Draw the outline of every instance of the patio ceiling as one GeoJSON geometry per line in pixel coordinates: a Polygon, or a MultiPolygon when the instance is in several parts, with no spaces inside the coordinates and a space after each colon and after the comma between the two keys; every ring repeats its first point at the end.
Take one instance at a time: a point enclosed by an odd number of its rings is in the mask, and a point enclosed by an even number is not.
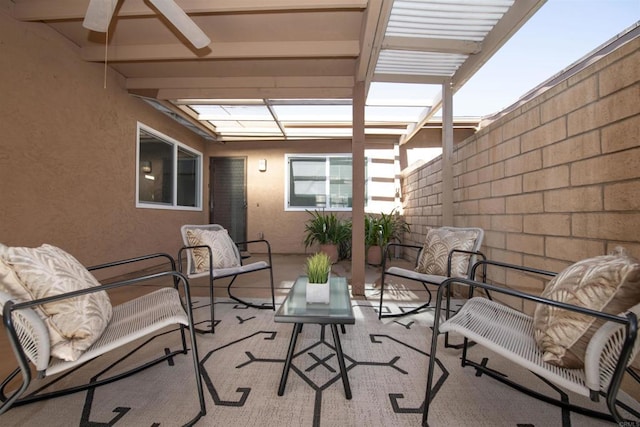
{"type": "MultiPolygon", "coordinates": [[[[204,137],[215,141],[350,138],[352,131],[352,99],[356,82],[364,82],[367,92],[365,107],[365,132],[368,138],[386,138],[407,142],[425,128],[433,125],[433,116],[440,110],[443,85],[450,85],[454,94],[542,5],[544,0],[246,0],[175,0],[213,42],[203,49],[194,49],[182,35],[145,0],[104,0],[118,2],[108,34],[89,31],[81,25],[90,0],[12,0],[7,7],[16,20],[45,22],[78,47],[79,55],[87,62],[104,63],[122,75],[129,93],[143,98],[204,137]]],[[[469,125],[468,117],[459,120],[469,125]]]]}

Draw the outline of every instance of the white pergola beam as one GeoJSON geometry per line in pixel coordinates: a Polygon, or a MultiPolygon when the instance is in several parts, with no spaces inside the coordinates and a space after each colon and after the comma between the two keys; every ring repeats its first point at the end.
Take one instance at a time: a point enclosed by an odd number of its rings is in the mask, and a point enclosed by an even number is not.
{"type": "MultiPolygon", "coordinates": [[[[359,54],[359,43],[356,39],[351,41],[335,41],[331,42],[323,41],[257,42],[217,42],[212,45],[210,51],[198,57],[200,59],[240,59],[263,58],[356,58],[359,54]]],[[[194,59],[194,52],[183,44],[175,43],[176,44],[134,45],[126,45],[109,46],[107,62],[174,60],[187,59],[194,59]]],[[[82,48],[80,52],[82,59],[93,62],[104,62],[105,46],[95,46],[82,48]]]]}
{"type": "Polygon", "coordinates": [[[463,40],[427,38],[414,37],[386,36],[382,44],[382,49],[398,50],[421,51],[448,53],[463,54],[468,55],[480,52],[482,48],[482,43],[473,41],[463,40]]]}
{"type": "MultiPolygon", "coordinates": [[[[250,12],[259,12],[297,10],[305,11],[312,10],[345,9],[366,9],[368,0],[230,0],[181,0],[177,3],[188,14],[250,12]]],[[[14,5],[13,16],[16,20],[27,21],[44,21],[66,19],[82,19],[86,12],[89,0],[35,0],[27,2],[19,2],[14,5]]],[[[120,4],[117,16],[129,17],[134,16],[151,16],[157,13],[142,0],[119,0],[120,4]]]]}
{"type": "Polygon", "coordinates": [[[126,82],[126,89],[161,89],[165,88],[170,89],[222,89],[267,88],[310,88],[315,89],[328,87],[352,89],[354,85],[354,80],[352,76],[317,76],[309,77],[290,76],[286,77],[224,77],[162,78],[129,78],[126,82]]]}
{"type": "MultiPolygon", "coordinates": [[[[256,99],[260,98],[283,99],[312,99],[331,98],[336,99],[351,98],[353,95],[353,87],[292,88],[282,87],[246,87],[242,88],[212,88],[208,89],[194,88],[182,89],[168,88],[158,89],[154,94],[156,98],[161,100],[192,99],[256,99]]],[[[138,89],[143,92],[148,91],[153,89],[138,89]]],[[[130,89],[131,93],[136,93],[136,89],[130,89]]]]}

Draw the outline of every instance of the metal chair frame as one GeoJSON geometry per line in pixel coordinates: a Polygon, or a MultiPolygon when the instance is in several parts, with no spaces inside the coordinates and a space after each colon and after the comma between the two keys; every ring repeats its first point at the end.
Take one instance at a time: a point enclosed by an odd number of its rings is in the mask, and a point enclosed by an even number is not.
{"type": "Polygon", "coordinates": [[[180,228],[184,246],[178,251],[178,268],[182,272],[186,261],[186,276],[190,279],[204,277],[208,277],[211,303],[210,312],[211,326],[209,330],[195,329],[200,333],[215,333],[214,308],[214,281],[219,279],[232,278],[227,286],[227,292],[230,298],[246,306],[261,309],[271,309],[275,311],[275,297],[272,264],[271,247],[268,241],[263,239],[235,242],[234,248],[238,262],[240,266],[231,268],[213,269],[213,255],[210,247],[204,245],[190,246],[186,231],[190,229],[200,229],[216,231],[225,230],[222,226],[215,224],[207,224],[203,225],[184,225],[180,228]],[[231,288],[238,276],[264,270],[269,270],[271,294],[271,304],[257,305],[237,297],[232,294],[231,288]],[[260,261],[244,265],[244,260],[249,256],[242,256],[239,247],[256,247],[260,245],[266,249],[268,261],[260,261]],[[207,250],[209,255],[209,267],[207,271],[199,273],[195,272],[195,263],[193,259],[193,250],[199,248],[207,250]]]}
{"type": "MultiPolygon", "coordinates": [[[[463,278],[450,278],[440,285],[437,295],[436,312],[440,313],[441,305],[445,303],[445,295],[452,285],[469,287],[471,299],[450,319],[448,310],[441,316],[435,316],[434,321],[422,423],[427,426],[429,410],[432,400],[434,370],[437,353],[438,334],[458,333],[464,337],[461,366],[471,366],[480,374],[485,374],[530,396],[573,412],[622,424],[624,420],[618,410],[619,406],[640,419],[639,413],[617,399],[624,372],[640,383],[640,377],[628,367],[638,350],[640,343],[637,339],[638,320],[635,314],[630,311],[625,315],[613,315],[525,293],[509,288],[463,278]],[[473,297],[475,288],[489,292],[540,304],[544,304],[594,317],[605,321],[590,341],[584,369],[561,368],[544,362],[533,338],[524,336],[522,330],[527,330],[532,323],[532,317],[487,298],[473,297]],[[544,381],[588,397],[593,401],[598,401],[600,396],[605,396],[609,413],[593,410],[542,394],[508,379],[485,366],[468,358],[468,347],[473,344],[484,346],[528,370],[544,381]],[[492,326],[501,320],[505,330],[496,335],[492,326]],[[524,338],[532,344],[526,346],[522,343],[524,338]]],[[[473,266],[473,270],[495,266],[553,278],[557,274],[543,270],[482,259],[473,266]]]]}
{"type": "Polygon", "coordinates": [[[389,243],[385,248],[383,260],[380,288],[379,319],[393,317],[399,317],[415,313],[430,306],[432,299],[432,293],[427,285],[433,285],[438,286],[451,276],[451,266],[453,255],[457,253],[463,253],[469,255],[469,261],[467,271],[468,277],[472,277],[472,267],[478,258],[487,259],[479,250],[481,246],[484,234],[483,230],[479,228],[469,227],[441,227],[440,229],[456,232],[463,231],[474,231],[478,233],[476,240],[471,250],[469,251],[454,249],[448,254],[447,271],[447,276],[431,275],[419,273],[413,270],[397,267],[393,267],[387,268],[387,261],[390,257],[391,250],[397,247],[417,251],[414,268],[417,266],[424,247],[416,245],[396,243],[389,243]],[[385,286],[386,276],[390,276],[399,277],[406,280],[416,281],[422,285],[428,294],[428,300],[423,304],[406,312],[398,313],[383,314],[382,310],[385,286]]]}
{"type": "MultiPolygon", "coordinates": [[[[187,354],[188,350],[184,328],[188,328],[194,369],[194,373],[200,409],[197,415],[185,424],[192,425],[206,413],[200,370],[188,279],[176,269],[174,258],[167,254],[159,253],[88,267],[88,271],[92,271],[160,258],[167,258],[171,266],[171,270],[133,278],[26,302],[6,301],[3,310],[3,322],[12,349],[19,366],[0,383],[0,415],[12,407],[46,399],[67,395],[114,382],[171,358],[180,353],[187,354]],[[39,305],[100,291],[138,285],[163,278],[171,278],[174,286],[162,288],[149,294],[164,293],[172,298],[178,298],[185,314],[179,319],[174,319],[179,327],[182,344],[180,348],[122,373],[85,384],[53,392],[33,394],[20,398],[32,381],[31,363],[36,364],[24,350],[30,346],[43,347],[42,353],[47,353],[49,343],[47,330],[43,322],[33,309],[39,305]],[[22,377],[22,383],[7,396],[7,387],[19,373],[22,377]],[[184,300],[179,296],[181,287],[184,300]],[[40,334],[29,332],[34,330],[40,331],[40,334]]],[[[47,367],[43,369],[37,368],[38,379],[61,372],[68,372],[101,355],[167,327],[167,319],[159,318],[146,325],[144,332],[140,332],[133,327],[123,336],[118,336],[118,346],[113,349],[99,347],[99,340],[84,352],[85,357],[81,356],[77,361],[69,362],[46,358],[47,367]]],[[[141,296],[126,303],[147,302],[148,298],[141,296]]],[[[158,298],[162,304],[166,301],[162,298],[158,298]]],[[[103,336],[110,330],[108,325],[103,336]]],[[[120,318],[126,323],[126,318],[120,318]]]]}

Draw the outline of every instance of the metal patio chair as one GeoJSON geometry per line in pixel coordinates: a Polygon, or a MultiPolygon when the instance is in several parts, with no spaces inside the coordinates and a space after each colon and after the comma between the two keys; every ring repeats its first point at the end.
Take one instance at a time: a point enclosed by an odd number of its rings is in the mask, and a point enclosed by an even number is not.
{"type": "MultiPolygon", "coordinates": [[[[640,419],[640,413],[617,399],[623,376],[626,372],[636,381],[640,382],[640,377],[628,367],[638,352],[640,344],[637,333],[640,304],[633,306],[623,313],[611,314],[518,291],[512,288],[461,278],[453,278],[445,281],[438,289],[436,309],[442,316],[435,316],[432,337],[422,424],[427,426],[429,411],[435,397],[433,383],[439,333],[454,334],[464,337],[461,367],[470,366],[477,370],[477,378],[484,374],[530,396],[570,411],[624,425],[624,419],[617,407],[622,408],[638,419],[630,423],[636,425],[640,419]],[[473,295],[474,288],[490,292],[495,297],[501,296],[515,304],[535,304],[545,306],[555,312],[567,310],[574,317],[582,316],[594,322],[602,322],[588,341],[583,367],[565,367],[552,364],[544,360],[543,352],[535,339],[534,317],[499,302],[482,297],[471,297],[452,318],[447,311],[440,311],[446,294],[453,285],[468,287],[473,295]],[[470,344],[479,345],[530,371],[544,381],[597,402],[604,395],[609,413],[572,404],[568,400],[553,398],[516,382],[485,365],[485,361],[472,361],[468,356],[470,344]]],[[[474,268],[497,267],[523,273],[527,276],[552,277],[557,273],[494,261],[484,260],[477,263],[474,268]]]]}
{"type": "MultiPolygon", "coordinates": [[[[107,384],[135,373],[169,359],[174,359],[178,363],[187,362],[176,358],[178,354],[187,354],[189,350],[185,333],[189,335],[194,373],[194,379],[199,401],[199,412],[186,424],[191,425],[206,414],[191,304],[188,279],[176,270],[175,262],[171,256],[166,254],[154,254],[118,261],[87,268],[84,272],[100,270],[156,259],[169,260],[170,270],[106,284],[99,284],[58,294],[48,291],[48,296],[33,300],[25,300],[23,292],[19,298],[6,291],[17,283],[21,280],[11,267],[11,261],[5,262],[0,256],[0,304],[3,308],[3,322],[11,348],[16,358],[18,366],[0,385],[0,415],[13,406],[65,395],[107,384]],[[157,285],[161,280],[168,285],[112,307],[110,319],[94,343],[81,352],[75,360],[63,359],[53,356],[56,341],[55,334],[48,325],[51,320],[44,315],[52,304],[72,302],[95,293],[150,283],[157,285]],[[128,371],[82,385],[51,392],[43,392],[40,387],[35,393],[24,394],[32,382],[32,368],[37,372],[38,379],[43,379],[59,373],[73,373],[74,369],[103,354],[120,349],[124,345],[148,336],[172,325],[177,325],[181,337],[179,347],[150,361],[141,361],[138,366],[128,371]],[[14,380],[20,374],[23,379],[17,387],[14,380]]],[[[43,263],[49,268],[46,257],[43,263]]],[[[5,250],[6,246],[0,245],[0,249],[5,250]]],[[[69,272],[62,271],[63,276],[69,272]]]]}
{"type": "Polygon", "coordinates": [[[183,225],[180,230],[184,245],[178,252],[178,264],[181,272],[184,267],[184,258],[186,257],[186,274],[189,279],[205,277],[209,279],[210,296],[211,326],[209,330],[197,330],[201,333],[214,333],[214,281],[226,278],[231,278],[226,289],[230,298],[244,305],[260,309],[270,309],[275,310],[275,299],[271,252],[270,243],[264,239],[237,242],[233,242],[224,228],[217,224],[206,224],[204,225],[183,225]],[[231,288],[238,276],[256,272],[268,270],[270,282],[271,298],[271,304],[258,305],[241,299],[233,295],[231,288]],[[261,247],[266,251],[267,260],[262,260],[249,263],[244,262],[248,257],[241,254],[239,247],[245,247],[249,250],[253,247],[261,247]],[[202,231],[207,232],[222,233],[223,240],[229,240],[225,247],[225,241],[220,242],[222,248],[216,247],[217,243],[209,241],[205,242],[199,237],[195,235],[202,231]],[[225,258],[225,262],[221,262],[221,258],[225,258]]]}
{"type": "Polygon", "coordinates": [[[424,257],[425,252],[432,249],[424,246],[396,243],[391,243],[386,246],[383,260],[380,287],[379,319],[390,317],[397,317],[415,313],[429,306],[432,300],[432,294],[428,285],[438,286],[450,277],[458,275],[469,278],[473,265],[479,257],[484,259],[484,255],[479,251],[482,244],[484,233],[483,229],[474,227],[442,227],[429,230],[427,237],[428,242],[430,238],[430,232],[442,236],[450,236],[463,235],[470,237],[468,241],[461,245],[452,244],[451,246],[441,245],[431,257],[424,257]],[[418,307],[398,313],[383,313],[383,308],[385,288],[385,282],[389,276],[417,282],[423,286],[428,295],[428,300],[418,307]],[[395,266],[387,267],[391,251],[397,248],[416,251],[415,269],[409,269],[395,266]],[[430,261],[430,265],[421,266],[426,273],[418,271],[421,261],[430,261]]]}

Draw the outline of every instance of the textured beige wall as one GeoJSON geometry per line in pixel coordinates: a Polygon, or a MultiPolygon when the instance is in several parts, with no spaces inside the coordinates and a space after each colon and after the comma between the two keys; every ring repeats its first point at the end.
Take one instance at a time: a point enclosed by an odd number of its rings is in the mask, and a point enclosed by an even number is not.
{"type": "Polygon", "coordinates": [[[64,248],[86,264],[94,264],[150,252],[165,251],[175,256],[180,245],[179,225],[186,222],[206,222],[205,212],[135,209],[135,184],[136,122],[140,121],[179,141],[203,151],[203,140],[138,99],[127,94],[118,75],[108,72],[106,90],[103,81],[104,66],[82,62],[75,48],[51,29],[38,23],[20,23],[0,13],[0,92],[3,98],[0,107],[0,242],[12,246],[36,246],[46,242],[64,248]]]}
{"type": "MultiPolygon", "coordinates": [[[[285,154],[304,153],[308,152],[319,153],[351,153],[351,140],[343,141],[280,141],[276,144],[261,142],[236,142],[225,145],[212,144],[207,151],[207,157],[227,157],[242,156],[247,158],[247,235],[249,239],[256,239],[259,233],[264,233],[264,237],[269,241],[274,253],[303,253],[305,250],[303,242],[304,236],[304,223],[310,216],[306,211],[285,211],[285,154]],[[258,172],[258,163],[260,159],[267,159],[267,172],[258,172]]],[[[336,212],[337,217],[350,218],[350,212],[336,212]]]]}
{"type": "MultiPolygon", "coordinates": [[[[556,271],[582,258],[608,253],[617,245],[625,246],[635,256],[640,257],[640,93],[640,39],[635,39],[488,126],[456,147],[454,169],[455,183],[454,204],[455,226],[481,226],[486,232],[483,251],[489,258],[556,271]]],[[[403,172],[403,183],[405,214],[413,232],[408,241],[422,244],[426,226],[441,226],[441,162],[439,158],[418,169],[403,172]]],[[[544,285],[543,281],[519,279],[519,288],[540,293],[544,285]]],[[[497,281],[504,281],[505,277],[492,277],[497,281]]]]}

